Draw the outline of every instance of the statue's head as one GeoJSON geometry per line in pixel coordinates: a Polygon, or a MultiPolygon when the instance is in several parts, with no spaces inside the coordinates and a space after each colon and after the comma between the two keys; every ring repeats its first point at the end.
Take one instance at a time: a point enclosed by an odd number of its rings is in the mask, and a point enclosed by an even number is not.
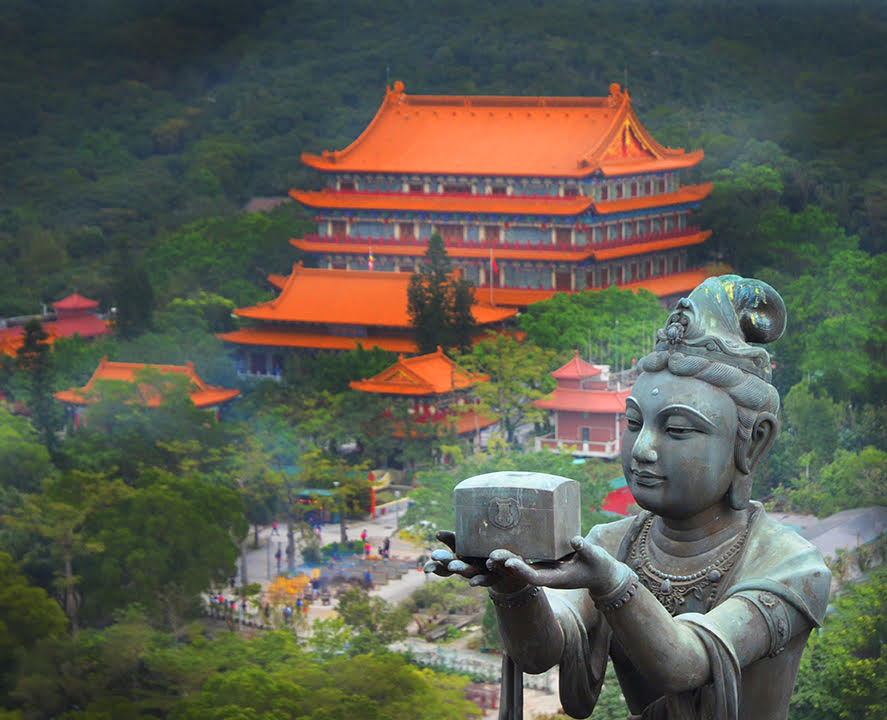
{"type": "Polygon", "coordinates": [[[637,363],[641,373],[626,403],[627,429],[623,439],[622,460],[625,476],[638,504],[659,514],[677,517],[690,516],[725,499],[738,510],[749,505],[752,470],[773,444],[778,428],[779,395],[771,383],[770,354],[752,343],[766,344],[780,338],[785,326],[786,312],[782,298],[766,283],[733,275],[708,278],[686,298],[682,298],[658,334],[656,349],[637,363]]]}

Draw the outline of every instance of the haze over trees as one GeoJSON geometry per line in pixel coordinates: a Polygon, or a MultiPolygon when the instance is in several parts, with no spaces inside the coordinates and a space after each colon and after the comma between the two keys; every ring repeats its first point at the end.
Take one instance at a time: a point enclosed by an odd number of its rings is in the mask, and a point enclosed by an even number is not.
{"type": "MultiPolygon", "coordinates": [[[[368,499],[365,468],[396,464],[419,481],[405,522],[424,539],[452,522],[448,497],[458,478],[495,469],[533,469],[576,477],[583,483],[583,528],[598,520],[590,511],[619,471],[604,463],[574,465],[568,456],[511,453],[495,443],[488,455],[463,459],[469,448],[444,435],[398,438],[391,432],[406,419],[348,388],[348,381],[381,372],[395,358],[376,349],[287,363],[282,382],[240,383],[232,357],[215,334],[237,326],[231,310],[275,297],[268,273],[286,274],[303,257],[287,240],[312,229],[311,218],[292,202],[262,213],[240,212],[249,198],[320,186],[321,178],[299,162],[300,152],[344,148],[367,126],[388,82],[403,80],[409,93],[603,96],[613,81],[626,85],[643,123],[661,143],[707,153],[685,181],[715,181],[693,220],[713,235],[694,251],[693,263],[762,278],[781,291],[789,309],[788,332],[774,347],[774,378],[783,399],[781,438],[756,477],[755,495],[785,508],[822,515],[861,504],[887,504],[887,380],[884,308],[887,304],[887,8],[877,0],[749,3],[614,3],[510,1],[240,2],[68,3],[9,0],[0,9],[0,251],[0,318],[31,313],[75,291],[117,310],[118,335],[89,343],[75,336],[46,348],[37,325],[29,327],[24,352],[0,365],[0,501],[0,704],[2,717],[274,717],[461,718],[471,712],[461,693],[462,680],[418,670],[389,655],[358,655],[388,618],[384,609],[354,605],[374,623],[347,631],[331,627],[311,653],[277,633],[251,641],[195,625],[200,591],[229,577],[250,528],[277,518],[297,530],[301,517],[293,499],[306,486],[341,487],[345,508],[362,513],[368,499]],[[194,365],[205,381],[246,391],[215,425],[174,386],[160,408],[142,408],[126,388],[108,387],[83,431],[58,439],[69,423],[52,399],[53,391],[85,384],[104,354],[114,360],[194,365]]],[[[650,296],[610,291],[553,298],[530,309],[519,322],[532,345],[497,337],[470,348],[459,338],[443,344],[462,349],[461,363],[493,377],[480,396],[483,408],[503,415],[509,442],[521,421],[543,421],[530,404],[573,350],[618,369],[645,352],[664,313],[650,296]]],[[[880,572],[839,601],[803,663],[791,718],[882,717],[884,578],[880,572]]]]}

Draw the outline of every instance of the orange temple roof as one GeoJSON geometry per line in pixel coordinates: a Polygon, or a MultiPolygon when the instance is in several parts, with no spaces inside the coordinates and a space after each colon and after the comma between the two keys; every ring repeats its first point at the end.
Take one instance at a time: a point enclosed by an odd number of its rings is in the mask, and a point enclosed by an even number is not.
{"type": "MultiPolygon", "coordinates": [[[[103,357],[93,375],[84,387],[60,391],[54,394],[57,399],[70,404],[81,405],[89,404],[98,400],[96,382],[111,381],[134,383],[138,381],[137,373],[149,369],[164,375],[178,375],[186,377],[190,382],[189,396],[196,407],[201,408],[210,407],[231,400],[240,394],[239,389],[229,389],[207,385],[197,374],[192,363],[188,362],[185,366],[119,362],[111,361],[103,357]]],[[[139,388],[145,403],[152,408],[158,406],[162,400],[161,392],[146,383],[140,383],[139,388]]]]}
{"type": "Polygon", "coordinates": [[[342,151],[302,154],[303,163],[322,171],[349,172],[564,177],[583,177],[599,171],[608,176],[685,168],[696,164],[704,157],[701,150],[689,153],[661,146],[644,130],[632,108],[629,95],[616,84],[611,85],[609,96],[601,98],[573,97],[424,96],[406,94],[402,82],[396,82],[387,91],[378,112],[360,136],[342,151]]]}
{"type": "Polygon", "coordinates": [[[98,307],[98,302],[84,297],[75,293],[51,305],[56,310],[66,310],[93,309],[98,307]]]}
{"type": "Polygon", "coordinates": [[[602,374],[603,368],[587,362],[580,357],[577,349],[573,358],[561,367],[550,373],[555,379],[582,379],[596,376],[602,374]]]}
{"type": "MultiPolygon", "coordinates": [[[[407,306],[407,290],[410,280],[409,273],[335,270],[306,268],[296,263],[278,298],[252,307],[236,309],[235,314],[241,317],[267,321],[374,327],[407,328],[411,327],[407,306]]],[[[517,314],[514,309],[493,307],[476,304],[471,310],[478,325],[485,325],[500,322],[517,314]]]]}
{"type": "MultiPolygon", "coordinates": [[[[383,243],[370,245],[367,241],[353,242],[291,239],[291,244],[301,250],[312,253],[337,253],[366,255],[371,246],[375,255],[384,256],[418,257],[424,255],[427,249],[425,245],[418,244],[410,245],[398,245],[383,243]]],[[[574,250],[550,249],[527,247],[495,247],[494,252],[496,260],[510,259],[515,260],[537,260],[579,262],[590,258],[594,251],[588,246],[576,246],[574,250]]],[[[490,247],[469,247],[447,246],[447,254],[452,258],[488,259],[490,255],[490,247]]],[[[269,275],[269,281],[277,286],[277,280],[269,275]]]]}
{"type": "Polygon", "coordinates": [[[593,251],[593,255],[596,260],[600,261],[655,252],[677,247],[684,247],[702,243],[712,234],[709,230],[689,235],[684,235],[645,242],[632,243],[610,248],[597,249],[593,251]]]}
{"type": "Polygon", "coordinates": [[[364,337],[350,337],[314,332],[309,332],[292,329],[283,329],[256,327],[249,327],[217,335],[222,340],[243,345],[274,347],[304,348],[348,351],[357,349],[359,345],[365,349],[376,347],[387,352],[406,353],[415,353],[419,349],[412,338],[393,335],[375,335],[364,337]]]}
{"type": "Polygon", "coordinates": [[[438,348],[434,353],[408,358],[400,357],[396,363],[370,379],[349,382],[351,388],[364,392],[422,396],[438,395],[468,388],[479,382],[488,380],[487,376],[473,374],[460,367],[438,348]]]}
{"type": "Polygon", "coordinates": [[[518,215],[549,215],[572,216],[580,214],[592,206],[593,199],[586,196],[567,198],[529,197],[509,197],[486,195],[414,195],[401,193],[337,192],[328,190],[314,191],[290,190],[290,196],[310,208],[325,209],[385,210],[396,211],[470,213],[518,215]]]}
{"type": "Polygon", "coordinates": [[[618,391],[598,390],[586,390],[557,388],[549,395],[534,402],[534,406],[544,409],[579,412],[606,413],[623,413],[625,409],[625,400],[630,394],[630,389],[618,391]]]}
{"type": "Polygon", "coordinates": [[[339,192],[330,190],[310,191],[291,190],[290,195],[305,206],[322,210],[336,209],[455,213],[477,213],[507,215],[576,216],[593,207],[601,215],[701,201],[710,193],[714,183],[686,186],[677,191],[616,200],[596,202],[589,196],[580,196],[569,198],[557,198],[525,196],[506,197],[487,195],[428,195],[399,193],[339,192]]]}

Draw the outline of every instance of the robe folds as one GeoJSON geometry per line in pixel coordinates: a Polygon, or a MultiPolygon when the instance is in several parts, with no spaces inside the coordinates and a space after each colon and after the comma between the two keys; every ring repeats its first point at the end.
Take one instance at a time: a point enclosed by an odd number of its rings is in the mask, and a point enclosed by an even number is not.
{"type": "MultiPolygon", "coordinates": [[[[685,623],[699,638],[708,656],[713,680],[702,687],[672,695],[658,693],[627,660],[602,613],[595,609],[587,590],[544,590],[564,634],[564,648],[559,664],[561,705],[570,716],[583,719],[591,714],[600,691],[608,659],[612,659],[632,718],[647,720],[785,720],[804,645],[812,628],[820,625],[828,603],[831,575],[818,550],[790,529],[768,517],[759,503],[753,503],[753,515],[746,540],[737,561],[720,583],[712,607],[737,596],[754,605],[766,621],[768,652],[762,657],[741,668],[727,633],[705,614],[692,612],[675,615],[676,621],[685,623]]],[[[644,522],[651,516],[646,511],[635,517],[594,527],[586,537],[624,562],[644,522]]]]}

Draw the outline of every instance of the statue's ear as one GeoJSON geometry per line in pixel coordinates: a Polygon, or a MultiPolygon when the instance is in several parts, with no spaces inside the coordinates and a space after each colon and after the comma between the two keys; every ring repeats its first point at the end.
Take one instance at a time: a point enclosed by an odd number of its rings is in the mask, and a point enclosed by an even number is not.
{"type": "Polygon", "coordinates": [[[761,412],[757,416],[748,440],[738,442],[735,457],[737,467],[742,473],[747,475],[752,472],[759,460],[763,458],[772,446],[775,441],[778,430],[778,420],[774,414],[767,412],[761,412]]]}

